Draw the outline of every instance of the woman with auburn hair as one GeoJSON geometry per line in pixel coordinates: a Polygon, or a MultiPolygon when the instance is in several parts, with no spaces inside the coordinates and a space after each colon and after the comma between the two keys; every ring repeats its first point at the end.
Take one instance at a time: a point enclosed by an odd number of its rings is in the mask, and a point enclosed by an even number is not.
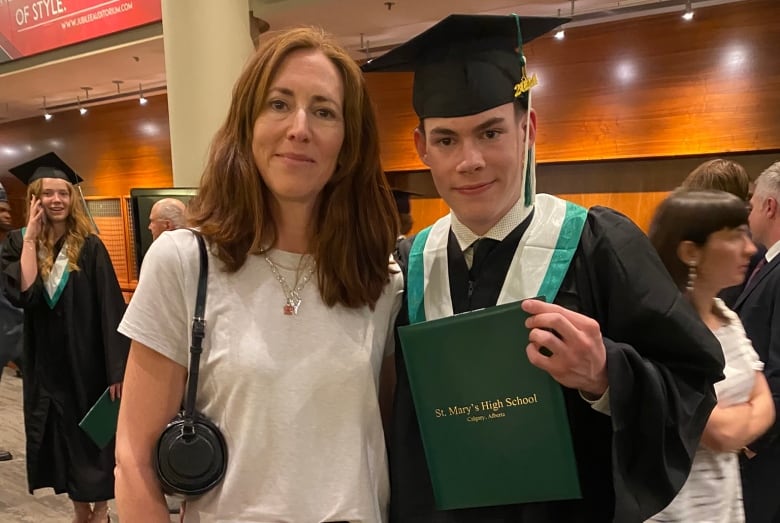
{"type": "Polygon", "coordinates": [[[648,521],[660,523],[704,521],[712,523],[737,523],[745,521],[738,454],[743,452],[750,456],[749,445],[771,426],[775,417],[774,405],[761,362],[736,314],[724,305],[717,295],[720,290],[743,280],[751,255],[757,251],[748,234],[748,208],[745,201],[734,195],[723,191],[701,191],[680,189],[674,192],[658,207],[650,228],[649,236],[673,279],[721,344],[725,359],[724,380],[715,384],[717,403],[708,420],[687,481],[675,499],[661,512],[648,521]]]}
{"type": "Polygon", "coordinates": [[[130,341],[116,331],[125,308],[124,300],[106,248],[96,235],[79,193],[72,184],[80,180],[53,152],[10,170],[29,185],[27,193],[29,208],[26,228],[8,234],[0,263],[0,284],[9,301],[24,310],[24,410],[29,491],[51,486],[56,493],[67,493],[74,506],[74,523],[93,523],[109,521],[107,500],[114,498],[114,442],[99,448],[79,426],[79,422],[107,389],[112,400],[119,398],[130,341]]]}
{"type": "MultiPolygon", "coordinates": [[[[359,67],[331,37],[312,27],[270,34],[251,59],[235,85],[228,116],[214,138],[197,198],[191,204],[190,218],[209,244],[210,272],[196,407],[224,433],[228,450],[227,473],[219,485],[199,498],[187,500],[185,520],[247,522],[251,521],[384,522],[389,495],[388,474],[378,396],[381,366],[393,350],[392,329],[402,293],[402,278],[390,260],[398,229],[393,197],[381,170],[376,122],[359,67]]],[[[153,468],[153,449],[162,430],[180,408],[187,379],[189,325],[194,311],[199,251],[192,231],[178,230],[160,236],[145,257],[139,284],[119,330],[133,339],[117,436],[117,497],[121,519],[146,522],[169,521],[165,501],[153,468]]]]}

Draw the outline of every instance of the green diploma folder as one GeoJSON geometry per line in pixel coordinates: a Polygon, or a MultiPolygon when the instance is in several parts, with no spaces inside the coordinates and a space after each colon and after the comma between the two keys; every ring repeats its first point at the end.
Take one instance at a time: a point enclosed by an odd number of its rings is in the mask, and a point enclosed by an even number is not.
{"type": "Polygon", "coordinates": [[[399,335],[433,488],[437,510],[441,510],[580,498],[581,494],[562,387],[545,372],[531,365],[527,358],[528,330],[524,325],[528,315],[521,309],[520,301],[399,328],[399,335]]]}
{"type": "Polygon", "coordinates": [[[114,437],[116,432],[120,401],[120,398],[112,402],[108,387],[79,423],[79,427],[86,432],[99,448],[104,448],[114,437]]]}

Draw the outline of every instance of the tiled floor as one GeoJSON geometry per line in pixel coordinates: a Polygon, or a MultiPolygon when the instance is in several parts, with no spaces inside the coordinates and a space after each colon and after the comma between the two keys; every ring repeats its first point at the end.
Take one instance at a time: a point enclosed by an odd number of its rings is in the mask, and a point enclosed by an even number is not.
{"type": "MultiPolygon", "coordinates": [[[[25,442],[23,426],[21,379],[15,377],[13,370],[5,368],[0,385],[0,447],[10,450],[13,455],[13,460],[0,463],[0,523],[70,523],[72,519],[72,506],[66,495],[55,495],[51,489],[37,490],[34,496],[27,493],[24,446],[25,442]]],[[[113,522],[118,522],[114,503],[110,502],[113,522]]],[[[171,522],[178,521],[177,516],[172,516],[171,522]]]]}

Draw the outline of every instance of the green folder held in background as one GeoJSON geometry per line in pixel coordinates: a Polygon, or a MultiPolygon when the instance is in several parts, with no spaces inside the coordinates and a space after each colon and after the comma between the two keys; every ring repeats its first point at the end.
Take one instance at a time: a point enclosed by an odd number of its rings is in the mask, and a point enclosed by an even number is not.
{"type": "Polygon", "coordinates": [[[79,423],[79,427],[86,432],[99,448],[103,448],[107,446],[114,437],[116,432],[120,401],[119,397],[114,401],[112,401],[108,387],[79,423]]]}
{"type": "Polygon", "coordinates": [[[528,314],[516,302],[398,328],[399,334],[436,503],[439,510],[580,498],[581,494],[568,419],[561,386],[545,372],[531,365],[527,358],[528,330],[524,325],[528,314]]]}

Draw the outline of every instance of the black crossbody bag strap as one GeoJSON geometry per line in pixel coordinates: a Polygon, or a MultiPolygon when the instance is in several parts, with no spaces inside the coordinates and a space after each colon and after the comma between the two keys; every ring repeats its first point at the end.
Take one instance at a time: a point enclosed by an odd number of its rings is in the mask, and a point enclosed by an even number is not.
{"type": "Polygon", "coordinates": [[[202,342],[205,335],[205,312],[208,277],[208,255],[204,239],[198,231],[189,229],[194,233],[198,243],[200,264],[198,280],[196,301],[192,325],[189,368],[188,373],[188,385],[184,408],[184,419],[190,423],[193,419],[198,385],[200,356],[202,352],[202,342]]]}
{"type": "Polygon", "coordinates": [[[199,377],[199,366],[203,340],[205,335],[205,314],[208,274],[208,255],[205,241],[199,232],[190,229],[195,235],[199,246],[200,266],[198,279],[196,304],[192,322],[188,384],[183,410],[168,424],[159,437],[154,456],[157,475],[165,492],[191,497],[200,495],[210,490],[224,479],[228,457],[228,448],[223,435],[218,426],[207,417],[195,410],[196,399],[199,377]]]}

